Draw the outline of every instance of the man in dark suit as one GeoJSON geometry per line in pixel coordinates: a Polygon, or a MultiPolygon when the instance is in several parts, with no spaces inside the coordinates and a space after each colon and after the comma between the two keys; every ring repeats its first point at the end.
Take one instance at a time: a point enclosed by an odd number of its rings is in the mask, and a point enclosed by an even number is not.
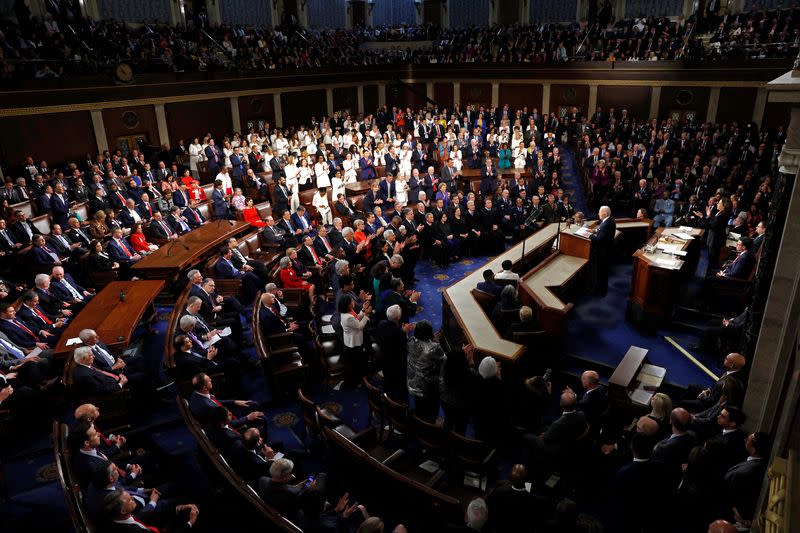
{"type": "Polygon", "coordinates": [[[0,219],[0,251],[7,253],[17,250],[23,247],[23,244],[17,241],[15,236],[7,227],[6,219],[0,219]]]}
{"type": "Polygon", "coordinates": [[[677,481],[680,477],[682,472],[681,466],[687,462],[690,452],[697,442],[697,438],[689,429],[691,422],[691,415],[684,409],[679,407],[672,410],[670,418],[672,432],[670,436],[657,443],[653,451],[652,460],[661,463],[665,466],[667,475],[677,481]]]}
{"type": "Polygon", "coordinates": [[[15,221],[10,225],[9,229],[13,235],[16,242],[20,243],[24,246],[29,245],[32,241],[34,236],[42,233],[35,227],[31,221],[27,219],[25,213],[20,210],[14,211],[15,221]]]}
{"type": "Polygon", "coordinates": [[[409,323],[401,324],[402,314],[402,308],[398,305],[387,307],[386,319],[380,322],[375,332],[375,339],[379,347],[378,362],[384,373],[384,392],[392,398],[397,399],[404,399],[408,392],[406,376],[407,372],[407,335],[411,328],[409,323]]]}
{"type": "MultiPolygon", "coordinates": [[[[69,434],[69,442],[72,449],[72,468],[77,482],[83,490],[87,489],[96,470],[103,467],[109,463],[109,458],[100,450],[101,442],[100,434],[91,422],[79,421],[70,427],[69,434]]],[[[131,464],[124,469],[117,467],[118,474],[127,482],[133,479],[126,474],[133,472],[141,473],[141,467],[131,464]]]]}
{"type": "Polygon", "coordinates": [[[242,408],[249,408],[255,403],[249,400],[219,400],[212,394],[213,382],[210,376],[204,373],[199,373],[192,378],[193,391],[188,402],[190,411],[199,422],[204,425],[209,425],[213,419],[213,411],[220,406],[228,411],[227,424],[234,428],[243,428],[249,424],[263,419],[263,412],[257,411],[252,411],[246,415],[238,418],[233,415],[230,410],[235,407],[242,408]]]}
{"type": "Polygon", "coordinates": [[[0,330],[0,373],[5,374],[5,378],[10,379],[7,374],[16,373],[15,381],[32,388],[39,388],[50,375],[51,369],[52,351],[48,349],[43,351],[37,355],[31,354],[31,350],[17,345],[0,330]]]}
{"type": "Polygon", "coordinates": [[[304,206],[300,205],[290,218],[294,227],[302,230],[303,234],[315,236],[316,232],[313,228],[312,222],[308,216],[304,206]]]}
{"type": "Polygon", "coordinates": [[[220,252],[220,256],[215,265],[215,270],[216,278],[221,279],[239,279],[242,281],[243,295],[246,301],[252,301],[259,289],[261,284],[259,278],[251,271],[252,267],[244,265],[243,270],[236,268],[232,261],[232,252],[228,245],[224,245],[220,252]]]}
{"type": "Polygon", "coordinates": [[[327,477],[325,473],[319,473],[315,479],[304,480],[296,484],[292,484],[292,473],[294,464],[290,459],[282,458],[273,462],[270,468],[270,477],[262,477],[258,483],[258,493],[264,501],[273,506],[284,516],[296,516],[298,511],[301,496],[306,488],[312,488],[324,494],[325,490],[327,477]]]}
{"type": "Polygon", "coordinates": [[[194,343],[188,335],[180,334],[173,339],[173,347],[174,351],[173,358],[178,379],[190,379],[200,373],[215,373],[223,369],[216,357],[218,352],[215,346],[210,346],[206,351],[194,346],[194,343]]]}
{"type": "Polygon", "coordinates": [[[476,285],[476,289],[493,295],[499,297],[501,291],[503,287],[495,282],[495,276],[494,272],[490,269],[486,269],[483,273],[484,281],[480,282],[476,285]]]}
{"type": "Polygon", "coordinates": [[[80,243],[74,243],[63,234],[62,227],[58,224],[54,224],[52,227],[51,233],[46,240],[49,248],[53,249],[60,257],[64,257],[79,256],[84,254],[89,250],[85,249],[81,249],[80,243]]]}
{"type": "Polygon", "coordinates": [[[53,223],[61,225],[63,227],[67,227],[67,220],[69,213],[69,200],[63,187],[60,183],[55,186],[55,191],[50,200],[50,209],[53,223]]]}
{"type": "Polygon", "coordinates": [[[769,434],[762,432],[757,432],[749,435],[746,440],[745,445],[747,453],[747,459],[731,467],[725,474],[723,479],[725,486],[725,499],[728,508],[736,508],[742,519],[749,522],[753,519],[764,479],[767,471],[769,457],[772,445],[772,439],[769,434]]]}
{"type": "Polygon", "coordinates": [[[92,240],[87,230],[81,227],[80,221],[75,217],[69,217],[68,222],[69,227],[65,232],[66,235],[72,243],[76,243],[80,245],[80,249],[88,250],[92,240]]]}
{"type": "Polygon", "coordinates": [[[208,145],[204,150],[207,161],[207,168],[209,176],[215,176],[219,171],[223,159],[222,154],[218,147],[215,144],[214,140],[210,138],[208,145]]]}
{"type": "Polygon", "coordinates": [[[611,215],[611,209],[607,206],[601,206],[598,213],[600,218],[600,223],[593,231],[589,238],[592,242],[591,250],[592,264],[595,281],[594,286],[594,292],[599,296],[605,296],[608,288],[608,277],[611,263],[613,256],[616,228],[615,220],[611,215]]]}
{"type": "Polygon", "coordinates": [[[36,347],[46,351],[49,347],[46,342],[46,337],[41,337],[38,331],[33,330],[16,317],[16,310],[12,303],[2,303],[0,306],[0,330],[16,345],[28,349],[32,349],[36,347]]]}
{"type": "Polygon", "coordinates": [[[56,315],[52,315],[44,311],[39,304],[39,295],[33,291],[27,291],[22,298],[23,305],[21,306],[17,315],[19,320],[27,326],[32,331],[36,332],[49,346],[54,347],[60,336],[63,332],[66,319],[60,317],[56,315]]]}
{"type": "Polygon", "coordinates": [[[616,526],[614,530],[623,533],[631,533],[641,531],[641,526],[652,520],[652,516],[649,511],[649,506],[656,494],[663,495],[657,498],[667,497],[668,491],[664,488],[669,485],[665,478],[663,466],[651,460],[653,444],[651,439],[641,434],[637,434],[632,437],[631,446],[633,457],[633,461],[619,469],[612,480],[609,497],[609,501],[613,502],[613,519],[616,526]]]}
{"type": "Polygon", "coordinates": [[[752,251],[753,240],[743,235],[737,242],[736,247],[738,254],[734,260],[724,265],[717,274],[718,277],[740,279],[748,279],[755,265],[756,260],[752,251]]]}
{"type": "MultiPolygon", "coordinates": [[[[726,380],[735,379],[737,387],[741,389],[743,393],[746,389],[747,380],[743,370],[746,364],[746,359],[742,354],[733,352],[726,355],[723,361],[723,368],[726,372],[715,382],[713,386],[700,390],[695,399],[682,401],[680,405],[693,413],[704,410],[718,403],[723,393],[723,388],[726,380]]],[[[694,388],[696,392],[700,388],[695,386],[689,386],[690,390],[694,388]]]]}
{"type": "Polygon", "coordinates": [[[158,240],[166,241],[175,239],[178,237],[178,233],[164,220],[160,211],[156,211],[155,215],[148,228],[148,231],[151,238],[158,240]]]}
{"type": "Polygon", "coordinates": [[[39,234],[34,236],[31,249],[29,250],[28,255],[33,264],[39,267],[51,267],[54,265],[61,265],[65,260],[51,248],[46,244],[44,236],[39,234]]]}
{"type": "Polygon", "coordinates": [[[223,187],[223,184],[221,180],[216,180],[214,183],[214,187],[211,198],[215,219],[226,219],[231,218],[230,210],[223,187]]]}
{"type": "Polygon", "coordinates": [[[267,443],[262,439],[260,430],[257,428],[248,428],[243,433],[242,439],[233,445],[231,454],[235,469],[245,480],[254,485],[256,485],[261,477],[269,476],[269,470],[276,456],[276,454],[271,445],[267,443]]]}
{"type": "Polygon", "coordinates": [[[528,463],[535,465],[537,472],[550,471],[553,460],[560,461],[568,461],[571,452],[578,441],[586,432],[588,428],[585,414],[577,408],[578,399],[574,392],[566,390],[560,395],[560,406],[563,414],[558,418],[540,435],[525,435],[524,440],[524,450],[528,457],[528,463]]]}
{"type": "MultiPolygon", "coordinates": [[[[393,278],[390,283],[391,291],[383,301],[384,309],[388,310],[392,305],[398,305],[401,309],[402,313],[399,323],[404,324],[409,322],[410,318],[416,314],[418,307],[417,303],[421,295],[419,292],[412,292],[407,295],[404,284],[401,278],[393,278]]],[[[383,313],[382,319],[386,317],[386,310],[383,313]]]]}
{"type": "Polygon", "coordinates": [[[231,166],[230,176],[234,187],[243,188],[243,178],[245,171],[245,160],[241,153],[240,149],[238,146],[234,148],[234,153],[229,158],[231,166]]]}
{"type": "Polygon", "coordinates": [[[744,412],[739,408],[732,406],[725,406],[717,417],[717,422],[720,432],[713,439],[717,445],[712,449],[720,455],[716,458],[718,462],[728,468],[746,459],[747,451],[745,448],[745,441],[748,435],[740,428],[744,423],[746,418],[744,412]]]}
{"type": "Polygon", "coordinates": [[[498,533],[515,533],[525,531],[530,531],[530,527],[526,526],[534,522],[537,516],[541,516],[545,509],[542,501],[525,488],[528,470],[523,464],[515,464],[512,468],[509,480],[492,490],[487,499],[487,504],[489,508],[489,518],[492,530],[498,533]]]}
{"type": "MultiPolygon", "coordinates": [[[[597,372],[593,371],[584,371],[581,376],[581,384],[585,391],[584,395],[578,400],[578,409],[582,411],[585,415],[587,423],[591,426],[593,431],[599,431],[599,424],[603,415],[608,407],[607,392],[605,388],[600,382],[600,378],[597,372]]],[[[572,389],[566,386],[567,391],[572,389]]]]}
{"type": "Polygon", "coordinates": [[[72,387],[78,397],[91,397],[111,394],[124,389],[128,383],[128,377],[124,374],[116,374],[102,370],[94,365],[94,354],[91,348],[84,346],[75,349],[73,356],[75,361],[72,378],[73,382],[72,387]]]}
{"type": "Polygon", "coordinates": [[[112,238],[109,240],[106,248],[111,260],[120,264],[130,265],[141,259],[141,255],[137,254],[122,236],[122,230],[117,228],[112,233],[112,238]]]}
{"type": "Polygon", "coordinates": [[[179,206],[174,206],[178,208],[177,212],[173,207],[170,211],[170,223],[177,232],[182,234],[186,231],[183,224],[179,223],[182,221],[186,224],[188,224],[189,229],[194,229],[206,223],[206,220],[197,208],[197,202],[194,200],[190,200],[190,205],[181,210],[179,206]],[[180,227],[181,231],[176,230],[180,227]]]}
{"type": "MultiPolygon", "coordinates": [[[[137,508],[137,504],[131,494],[123,490],[116,490],[106,495],[103,500],[103,506],[110,519],[107,523],[107,531],[114,533],[140,533],[144,531],[159,531],[158,529],[137,521],[133,516],[137,508]]],[[[182,504],[174,507],[174,517],[172,526],[170,530],[175,533],[186,533],[191,532],[199,514],[199,510],[195,504],[182,504]]]]}

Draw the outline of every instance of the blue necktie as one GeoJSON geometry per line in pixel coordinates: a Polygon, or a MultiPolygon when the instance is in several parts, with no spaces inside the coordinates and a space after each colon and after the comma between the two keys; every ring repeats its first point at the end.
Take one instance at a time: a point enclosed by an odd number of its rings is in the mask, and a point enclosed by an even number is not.
{"type": "Polygon", "coordinates": [[[1,345],[18,359],[24,359],[25,357],[24,352],[11,343],[4,339],[0,338],[0,345],[1,345]]]}

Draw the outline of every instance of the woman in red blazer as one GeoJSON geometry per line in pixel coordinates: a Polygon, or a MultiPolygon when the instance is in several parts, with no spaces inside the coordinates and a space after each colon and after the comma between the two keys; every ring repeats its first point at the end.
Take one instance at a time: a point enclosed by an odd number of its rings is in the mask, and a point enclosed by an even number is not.
{"type": "Polygon", "coordinates": [[[140,223],[135,225],[135,226],[130,237],[130,241],[131,245],[136,252],[142,254],[146,254],[158,249],[158,246],[147,242],[142,228],[142,224],[140,223]]]}
{"type": "Polygon", "coordinates": [[[311,300],[313,303],[314,297],[314,285],[302,279],[295,271],[291,264],[291,260],[289,256],[282,257],[279,264],[280,268],[278,274],[283,288],[300,288],[307,289],[311,300]]]}

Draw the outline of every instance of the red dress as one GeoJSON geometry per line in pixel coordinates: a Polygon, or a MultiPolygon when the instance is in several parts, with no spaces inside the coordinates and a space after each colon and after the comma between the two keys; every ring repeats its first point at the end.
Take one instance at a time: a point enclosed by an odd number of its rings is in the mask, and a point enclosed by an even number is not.
{"type": "Polygon", "coordinates": [[[252,226],[259,227],[263,227],[267,225],[260,217],[256,208],[252,207],[253,208],[245,208],[242,213],[244,221],[249,222],[252,226]]]}
{"type": "Polygon", "coordinates": [[[150,251],[149,245],[146,240],[146,236],[143,234],[135,233],[130,236],[130,241],[133,248],[137,253],[146,252],[150,251]]]}
{"type": "Polygon", "coordinates": [[[280,280],[284,288],[306,288],[308,285],[308,283],[300,278],[292,267],[287,267],[279,271],[280,280]]]}

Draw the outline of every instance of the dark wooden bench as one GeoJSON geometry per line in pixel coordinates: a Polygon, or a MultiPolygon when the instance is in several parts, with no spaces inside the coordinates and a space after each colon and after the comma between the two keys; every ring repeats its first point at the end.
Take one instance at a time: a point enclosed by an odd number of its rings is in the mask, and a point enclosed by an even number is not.
{"type": "Polygon", "coordinates": [[[83,505],[82,495],[79,485],[74,479],[71,462],[71,451],[67,443],[68,431],[67,425],[54,420],[53,424],[52,439],[58,482],[66,501],[71,521],[77,533],[93,533],[97,530],[92,523],[83,505]]]}

